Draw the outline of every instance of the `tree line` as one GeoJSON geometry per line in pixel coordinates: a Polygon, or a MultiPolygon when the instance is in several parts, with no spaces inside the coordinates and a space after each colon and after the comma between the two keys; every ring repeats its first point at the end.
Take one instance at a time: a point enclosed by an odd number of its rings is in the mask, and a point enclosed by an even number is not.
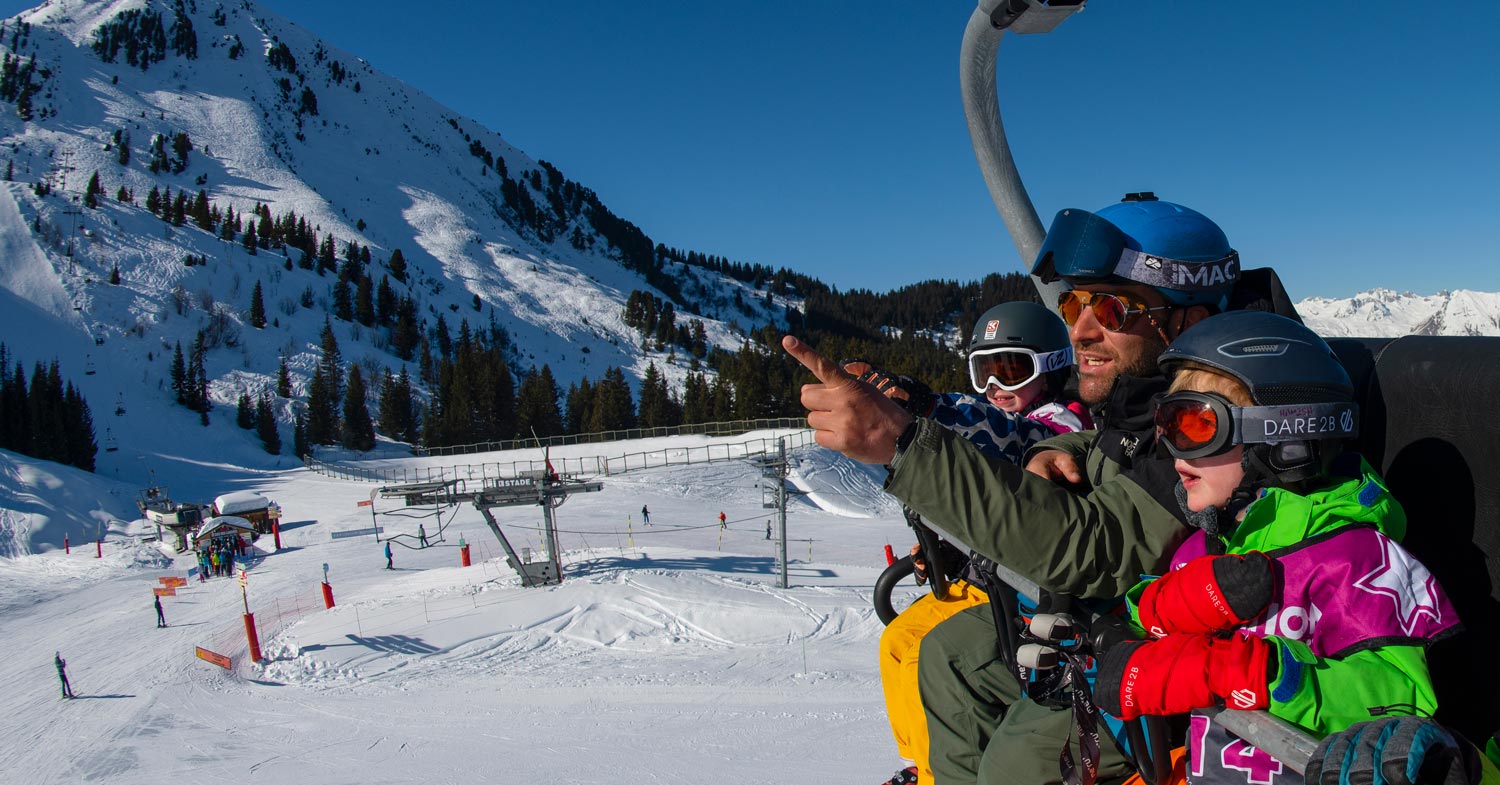
{"type": "Polygon", "coordinates": [[[85,399],[72,383],[62,378],[59,364],[55,359],[45,366],[39,362],[34,365],[29,382],[20,361],[13,357],[4,344],[0,342],[0,448],[43,460],[68,464],[89,471],[94,471],[97,448],[91,412],[85,399]],[[14,360],[14,370],[7,370],[14,360]]]}

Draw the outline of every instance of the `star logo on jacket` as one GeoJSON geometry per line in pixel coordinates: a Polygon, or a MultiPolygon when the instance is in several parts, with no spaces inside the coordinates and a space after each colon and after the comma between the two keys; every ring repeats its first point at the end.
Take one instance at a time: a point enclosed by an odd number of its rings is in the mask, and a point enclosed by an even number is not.
{"type": "Polygon", "coordinates": [[[1442,623],[1442,613],[1438,604],[1436,580],[1427,569],[1392,540],[1381,538],[1382,550],[1382,564],[1354,582],[1354,587],[1362,591],[1387,597],[1397,606],[1398,619],[1406,635],[1415,635],[1421,617],[1427,617],[1434,624],[1442,623]]]}

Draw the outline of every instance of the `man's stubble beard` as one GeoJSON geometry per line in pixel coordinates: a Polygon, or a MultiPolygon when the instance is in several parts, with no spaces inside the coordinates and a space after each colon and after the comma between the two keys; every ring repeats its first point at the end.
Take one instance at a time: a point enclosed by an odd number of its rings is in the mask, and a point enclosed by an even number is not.
{"type": "MultiPolygon", "coordinates": [[[[1079,377],[1079,399],[1089,407],[1097,406],[1107,399],[1116,379],[1122,375],[1137,377],[1158,376],[1160,372],[1157,366],[1157,358],[1166,350],[1167,345],[1158,334],[1141,336],[1143,341],[1131,355],[1114,357],[1116,368],[1116,373],[1107,377],[1079,377]]],[[[1075,354],[1081,355],[1083,349],[1075,345],[1075,354]]]]}

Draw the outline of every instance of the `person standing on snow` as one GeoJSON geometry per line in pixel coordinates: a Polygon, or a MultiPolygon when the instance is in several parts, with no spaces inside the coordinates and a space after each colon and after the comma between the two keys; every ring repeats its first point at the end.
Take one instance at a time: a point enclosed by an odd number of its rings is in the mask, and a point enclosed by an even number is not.
{"type": "Polygon", "coordinates": [[[719,521],[721,530],[726,529],[727,527],[726,515],[722,510],[718,516],[719,521]]]}
{"type": "Polygon", "coordinates": [[[61,685],[62,694],[62,698],[71,700],[74,696],[66,673],[66,661],[60,656],[60,652],[55,652],[55,665],[61,685]]]}
{"type": "Polygon", "coordinates": [[[393,556],[391,547],[389,542],[385,543],[384,553],[387,560],[386,570],[393,569],[393,556]]]}
{"type": "Polygon", "coordinates": [[[427,547],[428,543],[424,524],[419,524],[419,544],[423,547],[427,547]]]}
{"type": "Polygon", "coordinates": [[[159,596],[154,596],[154,605],[157,617],[157,628],[164,628],[168,626],[165,621],[163,607],[159,596]]]}
{"type": "Polygon", "coordinates": [[[649,511],[647,505],[642,505],[641,512],[643,520],[643,524],[650,525],[649,515],[649,511]]]}

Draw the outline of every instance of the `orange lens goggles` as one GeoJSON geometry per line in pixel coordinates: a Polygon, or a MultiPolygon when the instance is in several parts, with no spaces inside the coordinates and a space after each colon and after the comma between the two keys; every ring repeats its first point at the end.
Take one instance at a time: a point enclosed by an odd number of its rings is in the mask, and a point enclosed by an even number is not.
{"type": "Polygon", "coordinates": [[[1058,308],[1060,314],[1068,326],[1073,326],[1081,316],[1084,308],[1088,307],[1097,322],[1106,330],[1112,332],[1121,332],[1129,328],[1137,316],[1153,311],[1170,310],[1170,306],[1149,307],[1122,294],[1097,293],[1080,290],[1068,290],[1058,296],[1058,308]]]}

